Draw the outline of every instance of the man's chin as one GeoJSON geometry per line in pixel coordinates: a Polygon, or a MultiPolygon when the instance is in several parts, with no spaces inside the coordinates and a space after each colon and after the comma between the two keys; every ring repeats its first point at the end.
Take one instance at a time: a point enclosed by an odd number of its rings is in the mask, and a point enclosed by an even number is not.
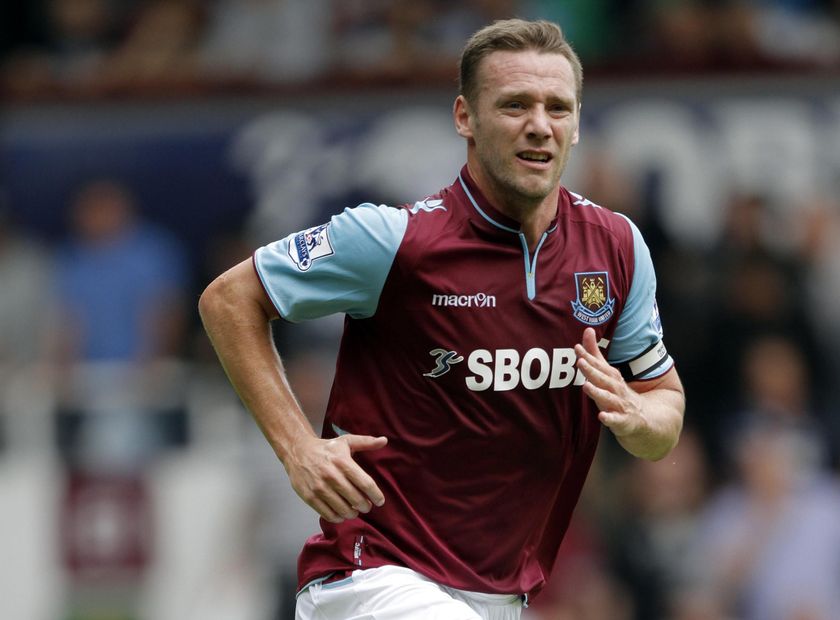
{"type": "Polygon", "coordinates": [[[559,179],[554,179],[553,175],[549,174],[537,173],[539,174],[499,175],[491,175],[496,188],[501,194],[513,199],[523,200],[529,203],[537,203],[543,200],[556,189],[559,179]]]}
{"type": "Polygon", "coordinates": [[[528,182],[519,183],[517,189],[519,194],[524,198],[534,201],[538,201],[547,197],[557,185],[553,182],[542,178],[537,180],[532,179],[528,182]]]}

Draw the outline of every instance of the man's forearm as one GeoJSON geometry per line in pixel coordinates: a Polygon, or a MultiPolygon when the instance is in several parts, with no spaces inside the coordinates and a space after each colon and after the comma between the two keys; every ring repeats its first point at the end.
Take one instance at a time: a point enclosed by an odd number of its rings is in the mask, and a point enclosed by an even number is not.
{"type": "Polygon", "coordinates": [[[306,436],[315,437],[314,431],[302,412],[287,383],[282,364],[271,340],[268,314],[263,306],[254,299],[255,275],[243,272],[253,267],[244,262],[218,278],[206,288],[200,299],[199,310],[205,329],[234,388],[280,459],[285,462],[288,453],[299,439],[306,436]]]}
{"type": "Polygon", "coordinates": [[[333,523],[339,523],[383,504],[385,497],[375,481],[352,459],[355,452],[380,450],[387,445],[387,438],[347,434],[330,440],[318,438],[302,411],[287,382],[282,364],[270,337],[269,321],[277,314],[264,292],[250,261],[245,261],[216,279],[202,294],[199,309],[207,333],[232,384],[286,469],[292,487],[304,501],[324,518],[333,523]]]}

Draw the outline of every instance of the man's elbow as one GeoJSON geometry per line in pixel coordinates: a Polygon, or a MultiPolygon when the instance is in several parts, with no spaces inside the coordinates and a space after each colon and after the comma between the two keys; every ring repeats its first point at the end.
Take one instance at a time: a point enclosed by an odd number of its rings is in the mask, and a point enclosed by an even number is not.
{"type": "Polygon", "coordinates": [[[206,327],[211,318],[214,314],[217,304],[218,290],[215,279],[214,281],[207,285],[199,297],[198,306],[199,315],[203,324],[206,327]]]}
{"type": "Polygon", "coordinates": [[[209,284],[199,297],[198,310],[205,329],[209,330],[215,326],[232,322],[254,324],[261,324],[277,317],[277,313],[259,281],[250,261],[244,261],[220,275],[209,284]]]}
{"type": "Polygon", "coordinates": [[[236,295],[234,289],[235,288],[228,273],[223,273],[212,281],[204,290],[199,297],[198,307],[199,315],[206,329],[209,329],[209,327],[227,312],[229,312],[234,304],[236,295]]]}

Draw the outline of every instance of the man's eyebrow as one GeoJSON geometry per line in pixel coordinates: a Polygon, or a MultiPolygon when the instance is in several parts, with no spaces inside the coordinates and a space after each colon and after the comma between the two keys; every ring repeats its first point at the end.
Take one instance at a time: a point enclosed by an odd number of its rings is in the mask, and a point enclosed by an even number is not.
{"type": "Polygon", "coordinates": [[[497,99],[502,100],[518,99],[521,100],[533,100],[537,98],[531,93],[525,90],[500,90],[497,94],[497,99]]]}
{"type": "Polygon", "coordinates": [[[559,103],[567,106],[571,108],[575,106],[575,97],[567,97],[551,97],[546,100],[550,103],[555,104],[559,103]]]}
{"type": "MultiPolygon", "coordinates": [[[[500,90],[497,94],[496,101],[515,100],[533,100],[542,98],[526,91],[518,90],[512,90],[508,91],[500,90]]],[[[576,97],[572,95],[548,94],[545,98],[545,101],[550,104],[555,104],[560,103],[573,108],[576,104],[576,97]]]]}

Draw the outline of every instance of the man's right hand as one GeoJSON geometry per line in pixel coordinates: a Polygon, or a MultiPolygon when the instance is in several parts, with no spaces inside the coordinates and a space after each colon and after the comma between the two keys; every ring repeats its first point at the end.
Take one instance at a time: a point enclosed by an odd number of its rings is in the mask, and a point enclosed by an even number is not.
{"type": "Polygon", "coordinates": [[[300,497],[326,520],[335,524],[357,517],[360,512],[368,513],[374,504],[379,507],[385,503],[384,495],[375,482],[351,457],[356,452],[382,449],[387,443],[387,438],[347,434],[333,439],[322,439],[314,437],[297,444],[284,463],[293,488],[300,497]]]}

